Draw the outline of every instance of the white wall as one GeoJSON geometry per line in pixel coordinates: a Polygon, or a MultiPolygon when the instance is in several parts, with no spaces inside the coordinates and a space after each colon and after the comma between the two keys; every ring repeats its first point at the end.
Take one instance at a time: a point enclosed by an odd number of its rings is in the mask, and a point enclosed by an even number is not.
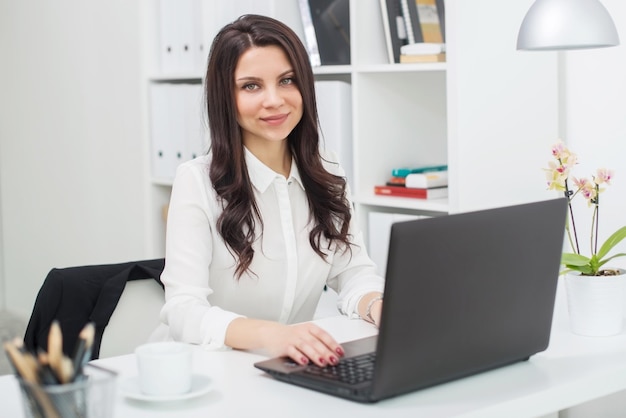
{"type": "MultiPolygon", "coordinates": [[[[615,173],[613,184],[600,197],[600,237],[602,241],[620,227],[626,225],[626,16],[626,3],[622,0],[601,0],[614,18],[622,44],[611,48],[561,52],[564,65],[563,87],[564,113],[562,132],[563,138],[578,156],[581,162],[574,172],[583,177],[588,177],[601,167],[613,169],[615,173]]],[[[579,228],[579,239],[584,246],[582,250],[588,252],[588,242],[591,212],[584,204],[577,206],[576,219],[579,228]]],[[[626,266],[626,258],[614,263],[618,266],[626,266]]],[[[617,247],[622,252],[626,252],[626,242],[617,247]]]]}
{"type": "Polygon", "coordinates": [[[144,181],[145,159],[142,142],[140,25],[138,2],[122,0],[95,2],[65,0],[45,1],[23,0],[18,1],[2,0],[0,4],[0,50],[2,54],[0,69],[0,177],[3,258],[4,298],[7,308],[22,314],[29,314],[37,291],[50,268],[84,264],[126,261],[145,257],[145,192],[144,181]]]}
{"type": "MultiPolygon", "coordinates": [[[[602,166],[616,171],[613,184],[601,195],[600,243],[618,228],[626,224],[626,16],[626,3],[622,0],[601,0],[612,15],[620,35],[621,45],[616,47],[593,50],[567,51],[561,53],[562,69],[562,124],[561,129],[563,138],[578,156],[580,161],[575,174],[587,178],[602,166]]],[[[626,408],[626,392],[622,392],[594,401],[561,413],[560,418],[613,417],[622,417],[626,408]]],[[[582,203],[575,206],[581,249],[588,255],[588,242],[591,211],[582,203]]],[[[610,263],[615,266],[626,267],[626,257],[610,263]]],[[[616,252],[626,252],[626,242],[617,247],[616,252]]]]}
{"type": "MultiPolygon", "coordinates": [[[[6,309],[6,292],[4,276],[3,243],[3,235],[2,218],[2,190],[1,186],[2,182],[0,177],[0,311],[6,309]]],[[[1,146],[0,149],[0,161],[2,160],[1,153],[1,146]]]]}
{"type": "Polygon", "coordinates": [[[556,53],[542,54],[516,50],[517,32],[532,0],[500,1],[473,1],[459,0],[446,3],[446,27],[450,53],[448,68],[449,105],[448,118],[455,123],[449,127],[448,165],[450,165],[451,185],[450,201],[451,211],[465,211],[527,202],[550,198],[543,189],[544,175],[542,171],[543,151],[549,151],[552,138],[558,136],[558,61],[556,53]],[[476,22],[476,10],[481,7],[490,10],[489,17],[483,15],[484,22],[476,22]]]}

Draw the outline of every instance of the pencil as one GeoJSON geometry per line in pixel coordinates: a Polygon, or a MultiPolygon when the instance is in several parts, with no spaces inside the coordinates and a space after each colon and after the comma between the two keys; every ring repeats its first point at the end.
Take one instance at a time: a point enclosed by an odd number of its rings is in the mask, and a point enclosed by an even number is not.
{"type": "Polygon", "coordinates": [[[44,350],[39,350],[37,357],[40,366],[39,373],[40,379],[42,383],[48,385],[53,384],[57,384],[59,383],[49,364],[48,355],[44,350]]]}
{"type": "Polygon", "coordinates": [[[38,375],[37,362],[31,362],[21,351],[18,345],[14,341],[9,342],[5,342],[4,345],[5,352],[7,353],[9,360],[17,375],[27,382],[35,384],[39,384],[40,383],[38,375]]]}
{"type": "Polygon", "coordinates": [[[76,380],[82,373],[84,365],[91,359],[94,338],[95,336],[95,324],[92,322],[88,322],[83,328],[79,334],[79,336],[74,353],[72,357],[74,375],[72,380],[76,380]]]}
{"type": "Polygon", "coordinates": [[[33,407],[41,407],[46,418],[62,418],[49,397],[42,389],[40,385],[40,380],[38,374],[38,368],[37,363],[33,356],[21,352],[21,346],[14,341],[4,343],[4,348],[12,365],[16,371],[17,375],[24,381],[23,389],[34,404],[33,407]]]}
{"type": "Polygon", "coordinates": [[[51,368],[60,383],[68,383],[73,377],[73,365],[71,360],[63,354],[63,343],[62,332],[58,321],[54,320],[51,325],[48,337],[48,360],[51,368]]]}

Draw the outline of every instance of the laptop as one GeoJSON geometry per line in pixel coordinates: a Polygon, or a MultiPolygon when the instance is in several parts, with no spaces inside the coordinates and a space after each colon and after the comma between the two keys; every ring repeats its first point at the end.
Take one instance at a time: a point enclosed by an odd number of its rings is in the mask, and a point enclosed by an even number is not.
{"type": "Polygon", "coordinates": [[[315,365],[301,366],[286,358],[274,358],[258,362],[253,365],[279,380],[359,402],[375,402],[525,360],[548,347],[563,244],[567,202],[564,198],[395,223],[391,229],[382,316],[378,335],[342,344],[346,352],[339,365],[322,368],[315,365]],[[353,377],[352,381],[343,382],[343,374],[353,377]]]}

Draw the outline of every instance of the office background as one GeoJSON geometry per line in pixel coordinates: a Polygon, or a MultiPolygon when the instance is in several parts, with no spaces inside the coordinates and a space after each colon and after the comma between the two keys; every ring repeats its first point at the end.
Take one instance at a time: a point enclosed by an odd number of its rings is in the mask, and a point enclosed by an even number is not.
{"type": "MultiPolygon", "coordinates": [[[[37,291],[48,270],[53,267],[123,261],[157,256],[149,242],[150,233],[146,213],[150,209],[144,180],[149,174],[146,141],[145,91],[141,45],[142,31],[141,1],[86,2],[74,0],[60,0],[52,3],[39,0],[0,0],[0,195],[0,307],[25,315],[29,314],[37,291]]],[[[605,166],[615,170],[615,183],[603,197],[601,231],[610,232],[626,222],[626,35],[626,4],[620,0],[602,0],[614,19],[622,40],[622,46],[598,50],[561,52],[518,52],[522,54],[557,54],[559,58],[560,133],[582,160],[576,174],[589,175],[596,167],[605,166]]],[[[494,154],[492,159],[509,159],[511,170],[516,170],[515,155],[494,154]]],[[[485,167],[485,187],[489,187],[489,176],[507,176],[485,167]]],[[[498,18],[485,11],[484,22],[475,22],[489,31],[489,20],[498,18]]],[[[533,0],[514,0],[528,9],[533,0]]],[[[545,150],[545,163],[550,159],[549,149],[545,150]]]]}

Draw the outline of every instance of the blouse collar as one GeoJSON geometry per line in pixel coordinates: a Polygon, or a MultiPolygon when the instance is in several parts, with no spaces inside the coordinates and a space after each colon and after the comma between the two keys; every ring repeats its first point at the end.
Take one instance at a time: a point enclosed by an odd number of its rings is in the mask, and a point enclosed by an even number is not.
{"type": "MultiPolygon", "coordinates": [[[[254,187],[261,193],[265,192],[270,185],[278,178],[285,178],[271,169],[263,163],[251,152],[244,146],[245,158],[250,179],[254,187]]],[[[289,176],[287,180],[288,183],[295,180],[303,190],[304,188],[295,160],[292,158],[291,168],[289,176]]]]}

